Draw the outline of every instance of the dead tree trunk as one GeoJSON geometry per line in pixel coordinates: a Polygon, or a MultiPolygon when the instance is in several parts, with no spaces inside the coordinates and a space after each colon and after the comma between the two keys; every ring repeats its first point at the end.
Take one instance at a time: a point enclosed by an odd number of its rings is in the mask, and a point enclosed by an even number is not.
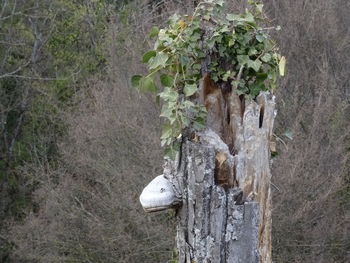
{"type": "MultiPolygon", "coordinates": [[[[179,263],[267,263],[271,262],[271,235],[270,142],[275,115],[275,107],[274,96],[265,90],[274,90],[278,72],[283,77],[286,60],[277,51],[275,45],[266,32],[255,23],[265,19],[261,15],[263,4],[252,3],[253,13],[247,10],[245,15],[225,15],[223,1],[211,1],[200,2],[192,17],[185,17],[177,22],[176,26],[169,31],[161,31],[157,48],[163,51],[171,47],[173,40],[176,44],[170,50],[170,58],[166,58],[167,68],[171,75],[176,71],[175,77],[162,82],[166,88],[160,95],[165,101],[162,116],[168,121],[167,125],[174,124],[174,129],[170,135],[167,128],[162,141],[164,145],[171,145],[167,151],[177,149],[179,136],[182,139],[181,147],[175,161],[166,160],[163,175],[157,177],[146,187],[141,195],[140,200],[145,210],[151,212],[177,206],[177,246],[179,253],[179,263]],[[202,123],[202,109],[197,105],[204,105],[207,111],[205,129],[199,132],[202,123]],[[199,80],[199,67],[202,75],[198,90],[193,83],[199,80]],[[195,53],[189,63],[187,55],[191,52],[195,53]],[[176,38],[172,36],[177,29],[181,29],[176,38]],[[186,107],[186,103],[197,107],[186,107]]],[[[161,59],[156,51],[155,63],[150,69],[161,66],[161,59]]],[[[134,78],[135,86],[139,85],[140,75],[134,78]]]]}
{"type": "Polygon", "coordinates": [[[144,190],[140,198],[142,204],[147,212],[157,211],[176,206],[178,222],[177,231],[177,246],[179,253],[179,263],[210,263],[232,263],[239,262],[246,263],[271,262],[271,237],[270,140],[275,114],[275,109],[274,97],[264,91],[254,100],[248,100],[240,99],[233,89],[227,97],[223,96],[221,92],[214,102],[224,109],[225,114],[219,120],[219,111],[213,111],[216,107],[208,107],[207,127],[203,132],[189,134],[183,138],[182,146],[176,161],[167,160],[164,166],[164,174],[153,180],[144,190]]]}
{"type": "Polygon", "coordinates": [[[262,93],[254,100],[248,100],[240,99],[233,90],[225,100],[217,100],[227,105],[226,111],[227,115],[222,119],[223,126],[218,129],[216,115],[208,111],[207,129],[200,133],[184,138],[180,155],[176,162],[167,160],[163,174],[174,186],[176,196],[182,200],[182,206],[178,208],[177,245],[179,252],[179,263],[206,262],[231,263],[238,262],[250,263],[261,262],[271,262],[271,226],[270,153],[269,145],[275,114],[275,108],[274,98],[268,93],[262,93]]]}
{"type": "MultiPolygon", "coordinates": [[[[271,262],[271,236],[270,141],[275,114],[275,109],[274,97],[263,91],[256,99],[242,100],[233,89],[228,95],[224,96],[222,92],[211,103],[218,104],[214,107],[208,107],[207,127],[203,132],[188,134],[183,138],[182,146],[176,161],[167,160],[164,166],[164,174],[153,180],[144,190],[140,198],[145,210],[149,212],[157,211],[176,206],[178,222],[177,231],[177,246],[179,253],[179,263],[232,263],[239,262],[246,263],[271,262]],[[218,111],[218,107],[223,109],[224,115],[218,111]]],[[[203,80],[200,91],[203,92],[205,82],[203,80]]]]}
{"type": "Polygon", "coordinates": [[[179,253],[179,263],[246,263],[271,262],[271,235],[270,142],[275,115],[275,105],[274,98],[269,92],[262,92],[254,99],[245,99],[243,95],[238,97],[236,87],[227,87],[227,83],[223,83],[221,87],[212,81],[209,74],[205,73],[199,87],[198,96],[194,99],[198,103],[205,105],[207,109],[206,129],[201,132],[188,131],[183,134],[181,149],[175,161],[167,160],[164,166],[164,174],[156,178],[146,187],[141,195],[140,200],[144,208],[148,212],[157,211],[176,206],[178,222],[177,231],[177,246],[179,253]]]}

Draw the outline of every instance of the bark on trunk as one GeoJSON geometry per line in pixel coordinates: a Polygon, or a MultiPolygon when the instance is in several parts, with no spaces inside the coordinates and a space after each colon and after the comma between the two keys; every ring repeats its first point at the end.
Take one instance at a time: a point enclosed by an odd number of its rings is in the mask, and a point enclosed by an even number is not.
{"type": "MultiPolygon", "coordinates": [[[[243,263],[271,262],[271,225],[270,156],[270,140],[275,114],[275,107],[274,98],[268,93],[262,93],[254,100],[242,100],[233,90],[228,94],[221,93],[216,98],[216,102],[225,114],[218,116],[221,111],[208,109],[207,130],[200,133],[189,135],[184,138],[179,156],[176,161],[166,161],[164,168],[164,176],[173,184],[176,196],[183,202],[177,212],[178,223],[177,230],[177,247],[179,251],[179,263],[202,263],[206,262],[217,263],[243,263]],[[218,128],[218,117],[222,117],[218,128]]],[[[201,91],[205,87],[201,83],[201,91]]]]}

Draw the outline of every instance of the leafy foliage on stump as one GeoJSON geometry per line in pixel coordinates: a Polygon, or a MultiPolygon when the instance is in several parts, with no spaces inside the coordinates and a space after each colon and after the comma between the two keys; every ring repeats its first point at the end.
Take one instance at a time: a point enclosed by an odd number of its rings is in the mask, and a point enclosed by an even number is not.
{"type": "Polygon", "coordinates": [[[269,31],[281,29],[278,27],[263,27],[259,24],[267,24],[267,20],[263,13],[263,4],[259,2],[249,1],[249,7],[244,14],[225,14],[224,0],[206,0],[198,4],[192,16],[180,16],[176,14],[170,17],[168,28],[160,29],[154,26],[150,32],[149,37],[157,37],[154,48],[143,55],[142,61],[147,64],[149,72],[148,76],[134,75],[131,80],[133,87],[143,91],[149,91],[157,94],[157,100],[162,99],[163,103],[160,117],[165,119],[161,141],[162,146],[166,147],[165,154],[173,159],[178,150],[183,129],[190,127],[198,131],[205,127],[206,110],[204,106],[194,102],[192,98],[198,91],[198,84],[203,72],[208,72],[214,82],[228,84],[239,95],[243,95],[247,98],[254,98],[262,91],[273,91],[278,75],[284,76],[286,59],[279,54],[275,42],[269,37],[269,31]],[[162,89],[158,88],[155,76],[159,74],[159,79],[162,89]]]}

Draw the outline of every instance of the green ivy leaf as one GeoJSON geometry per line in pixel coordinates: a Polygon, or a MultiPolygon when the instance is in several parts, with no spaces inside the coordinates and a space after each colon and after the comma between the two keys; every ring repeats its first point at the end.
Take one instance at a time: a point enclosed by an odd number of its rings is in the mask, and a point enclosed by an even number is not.
{"type": "Polygon", "coordinates": [[[224,0],[218,0],[217,2],[216,0],[216,5],[223,7],[225,2],[224,0]]]}
{"type": "Polygon", "coordinates": [[[259,52],[254,48],[250,48],[248,52],[248,55],[251,56],[255,55],[259,52]]]}
{"type": "Polygon", "coordinates": [[[168,145],[171,143],[171,138],[169,138],[161,140],[161,147],[165,147],[163,146],[168,145]]]}
{"type": "Polygon", "coordinates": [[[264,43],[264,49],[265,51],[269,51],[275,46],[275,42],[273,40],[269,39],[267,40],[265,40],[264,43]]]}
{"type": "Polygon", "coordinates": [[[169,157],[171,160],[175,160],[176,156],[179,151],[180,147],[180,144],[178,143],[174,143],[173,145],[165,149],[165,153],[164,151],[165,156],[169,157]]]}
{"type": "Polygon", "coordinates": [[[169,120],[171,125],[173,123],[174,123],[176,119],[176,116],[175,111],[173,107],[171,107],[169,103],[167,103],[163,105],[160,116],[165,118],[169,120]]]}
{"type": "Polygon", "coordinates": [[[199,63],[194,64],[192,67],[194,70],[200,70],[201,68],[201,64],[199,63]]]}
{"type": "Polygon", "coordinates": [[[222,34],[228,32],[230,32],[230,30],[228,26],[229,25],[223,25],[225,26],[221,26],[223,27],[219,29],[218,32],[220,32],[222,34]]]}
{"type": "Polygon", "coordinates": [[[172,126],[169,124],[167,123],[163,125],[162,130],[161,140],[165,140],[166,139],[171,138],[172,134],[172,126]]]}
{"type": "Polygon", "coordinates": [[[182,123],[185,128],[190,126],[190,122],[191,123],[189,118],[186,116],[182,114],[181,113],[180,118],[182,123]]]}
{"type": "Polygon", "coordinates": [[[246,90],[238,89],[237,88],[236,93],[239,97],[240,96],[245,94],[248,92],[246,90]]]}
{"type": "Polygon", "coordinates": [[[249,60],[248,63],[247,62],[249,68],[253,68],[256,72],[258,72],[262,64],[262,62],[258,59],[254,61],[253,60],[249,60]]]}
{"type": "Polygon", "coordinates": [[[231,38],[228,43],[228,47],[232,47],[235,43],[236,39],[235,38],[231,38]]]}
{"type": "Polygon", "coordinates": [[[229,77],[231,77],[232,74],[230,70],[226,72],[225,73],[222,78],[224,80],[222,81],[227,81],[229,77]]]}
{"type": "Polygon", "coordinates": [[[184,93],[186,97],[191,96],[197,92],[197,84],[185,84],[184,91],[184,93]]]}
{"type": "Polygon", "coordinates": [[[195,42],[197,42],[200,38],[201,40],[201,34],[200,34],[196,32],[190,37],[190,41],[195,42]]]}
{"type": "Polygon", "coordinates": [[[255,84],[251,85],[249,87],[249,93],[252,97],[253,98],[259,95],[259,94],[262,89],[259,85],[255,84]]]}
{"type": "Polygon", "coordinates": [[[162,74],[161,76],[160,74],[160,80],[162,85],[166,87],[172,87],[174,83],[174,78],[171,76],[166,74],[162,74]]]}
{"type": "Polygon", "coordinates": [[[254,23],[255,21],[255,19],[253,15],[249,12],[245,15],[245,17],[243,21],[249,22],[250,23],[254,23]]]}
{"type": "Polygon", "coordinates": [[[189,61],[189,60],[188,56],[184,55],[180,55],[180,62],[181,66],[186,67],[188,65],[189,61]]]}
{"type": "Polygon", "coordinates": [[[262,13],[263,9],[263,6],[265,5],[261,4],[256,4],[256,9],[258,13],[262,13]]]}
{"type": "Polygon", "coordinates": [[[206,127],[205,124],[205,119],[201,117],[197,117],[193,123],[193,128],[198,131],[199,131],[205,128],[206,127]]]}
{"type": "Polygon", "coordinates": [[[261,57],[261,60],[265,62],[269,62],[271,60],[272,56],[268,53],[265,54],[265,55],[261,57]]]}
{"type": "Polygon", "coordinates": [[[229,14],[226,15],[226,19],[229,21],[245,22],[254,23],[255,21],[255,20],[254,16],[250,13],[249,12],[245,15],[241,15],[229,14]]]}
{"type": "Polygon", "coordinates": [[[239,84],[239,81],[235,80],[231,82],[231,84],[233,88],[237,88],[239,84]]]}
{"type": "Polygon", "coordinates": [[[194,108],[195,106],[195,105],[192,101],[186,100],[185,101],[181,103],[181,107],[182,109],[189,108],[194,108]]]}
{"type": "Polygon", "coordinates": [[[248,63],[249,59],[249,56],[247,55],[239,55],[238,54],[237,59],[240,65],[244,65],[248,63]]]}
{"type": "Polygon", "coordinates": [[[150,77],[145,77],[142,82],[142,88],[140,88],[144,91],[155,92],[157,91],[157,88],[152,78],[150,77]]]}
{"type": "Polygon", "coordinates": [[[198,116],[199,117],[203,118],[204,119],[206,117],[207,113],[206,107],[203,105],[199,105],[195,108],[197,108],[198,116]]]}
{"type": "Polygon", "coordinates": [[[257,34],[255,38],[260,42],[264,42],[265,38],[264,35],[260,34],[257,34]]]}
{"type": "Polygon", "coordinates": [[[268,77],[268,74],[266,73],[257,73],[256,75],[257,81],[261,82],[265,81],[268,77]]]}
{"type": "Polygon", "coordinates": [[[157,52],[156,54],[156,51],[152,50],[147,52],[143,55],[142,61],[143,63],[147,63],[152,57],[156,56],[157,52]]]}
{"type": "Polygon", "coordinates": [[[149,33],[149,37],[152,38],[156,37],[157,36],[159,32],[159,28],[157,26],[153,26],[150,31],[149,33]]]}
{"type": "Polygon", "coordinates": [[[152,57],[149,61],[149,69],[151,70],[156,68],[160,66],[163,67],[167,66],[166,65],[166,63],[169,58],[169,57],[166,53],[162,52],[160,52],[154,57],[152,57]]]}
{"type": "Polygon", "coordinates": [[[132,87],[138,89],[140,88],[141,79],[144,77],[140,75],[134,75],[133,77],[132,75],[131,81],[132,87]]]}
{"type": "Polygon", "coordinates": [[[176,102],[178,98],[178,93],[174,90],[168,87],[166,87],[163,92],[162,92],[158,95],[165,101],[171,101],[176,102]]]}

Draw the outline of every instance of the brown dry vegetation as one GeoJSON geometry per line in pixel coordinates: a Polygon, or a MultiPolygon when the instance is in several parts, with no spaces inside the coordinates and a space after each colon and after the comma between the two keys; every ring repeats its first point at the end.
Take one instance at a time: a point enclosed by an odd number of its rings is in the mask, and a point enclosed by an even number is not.
{"type": "MultiPolygon", "coordinates": [[[[131,75],[142,70],[140,55],[151,45],[145,37],[148,30],[154,24],[163,24],[166,17],[176,11],[189,13],[193,6],[193,1],[165,1],[156,1],[150,6],[129,5],[122,10],[128,21],[122,22],[120,15],[111,21],[105,43],[105,49],[109,58],[107,76],[87,80],[85,85],[76,93],[74,107],[68,112],[62,113],[67,126],[67,134],[59,144],[60,159],[59,165],[52,167],[46,163],[35,167],[21,167],[21,174],[34,174],[41,183],[33,195],[38,208],[28,214],[24,222],[8,221],[8,231],[2,235],[16,244],[10,262],[169,262],[173,247],[174,227],[171,215],[164,213],[149,216],[143,212],[137,199],[144,185],[161,172],[162,155],[159,139],[160,130],[159,109],[152,98],[139,94],[130,88],[129,80],[131,75]]],[[[350,105],[349,71],[350,67],[349,1],[271,0],[265,2],[269,17],[283,28],[276,37],[288,62],[288,74],[280,83],[277,93],[278,113],[275,131],[279,154],[273,165],[274,202],[273,221],[273,254],[275,262],[350,262],[350,256],[350,105]],[[293,141],[283,135],[288,128],[293,135],[293,141]]],[[[243,1],[230,1],[231,8],[241,10],[243,1]]]]}
{"type": "MultiPolygon", "coordinates": [[[[10,262],[164,262],[170,258],[173,241],[171,217],[165,213],[157,216],[144,214],[138,200],[142,187],[153,177],[161,172],[161,153],[159,137],[159,110],[152,99],[142,96],[130,88],[129,79],[131,74],[140,69],[139,62],[141,48],[144,38],[140,31],[134,33],[132,38],[128,36],[133,29],[129,28],[120,29],[119,24],[121,17],[115,17],[115,21],[111,22],[109,34],[106,40],[106,49],[110,58],[106,76],[88,80],[76,95],[76,100],[71,111],[62,113],[67,127],[67,134],[59,145],[61,159],[57,169],[47,166],[35,167],[36,178],[41,180],[41,187],[33,193],[34,199],[40,207],[38,211],[29,213],[24,223],[20,225],[11,223],[10,238],[16,246],[10,262]]],[[[143,20],[141,14],[135,13],[131,19],[143,20]]],[[[23,173],[30,170],[23,167],[23,173]]]]}
{"type": "Polygon", "coordinates": [[[269,15],[282,25],[283,31],[277,38],[288,61],[288,76],[282,81],[277,95],[279,112],[276,125],[275,133],[286,142],[287,146],[279,145],[280,156],[273,166],[273,181],[279,189],[274,192],[273,231],[274,242],[273,247],[276,262],[350,262],[350,227],[349,192],[350,154],[349,150],[350,112],[349,72],[350,66],[350,37],[349,32],[350,20],[346,10],[350,8],[349,1],[340,0],[336,1],[270,1],[269,6],[269,15]],[[282,135],[287,128],[291,129],[294,139],[290,141],[282,135]]]}

